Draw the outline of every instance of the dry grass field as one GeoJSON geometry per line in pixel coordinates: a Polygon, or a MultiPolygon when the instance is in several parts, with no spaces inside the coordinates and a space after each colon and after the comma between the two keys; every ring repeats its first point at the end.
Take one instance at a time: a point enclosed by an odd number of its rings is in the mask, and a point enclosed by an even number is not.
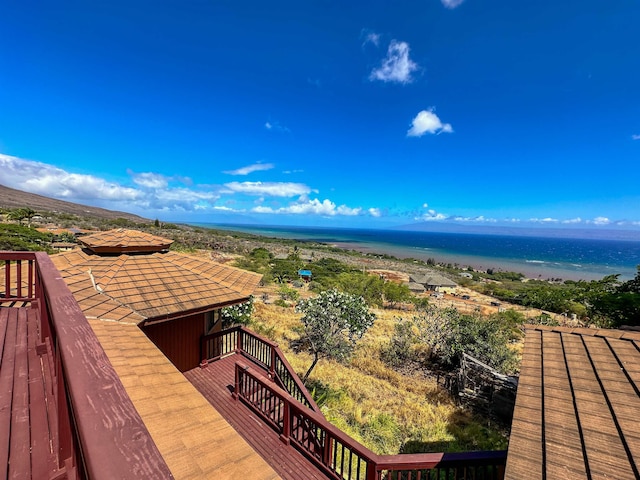
{"type": "MultiPolygon", "coordinates": [[[[435,380],[421,373],[401,374],[386,366],[380,359],[380,349],[391,337],[397,317],[411,313],[397,310],[374,310],[377,316],[374,326],[369,330],[359,345],[350,363],[346,365],[327,360],[320,360],[309,379],[327,419],[379,454],[392,454],[400,452],[477,450],[506,448],[507,440],[503,432],[458,406],[435,380]]],[[[255,305],[253,329],[277,342],[296,371],[302,375],[312,362],[310,354],[292,352],[289,341],[296,339],[295,327],[299,324],[299,315],[292,309],[263,303],[258,300],[255,305]]]]}

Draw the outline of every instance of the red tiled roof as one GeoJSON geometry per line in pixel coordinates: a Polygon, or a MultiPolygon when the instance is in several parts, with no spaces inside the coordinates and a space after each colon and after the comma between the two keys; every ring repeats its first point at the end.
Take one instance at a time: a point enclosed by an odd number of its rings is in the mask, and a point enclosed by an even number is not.
{"type": "Polygon", "coordinates": [[[614,478],[619,480],[639,478],[640,450],[640,430],[637,425],[640,412],[640,332],[616,330],[537,326],[528,328],[526,337],[506,468],[506,479],[521,479],[614,478]]]}
{"type": "Polygon", "coordinates": [[[137,323],[148,319],[174,317],[184,312],[209,309],[241,302],[249,297],[261,279],[261,275],[187,255],[172,252],[108,256],[99,255],[78,249],[73,251],[59,254],[51,257],[87,317],[137,323]]]}
{"type": "Polygon", "coordinates": [[[116,229],[85,236],[79,239],[84,246],[95,252],[112,253],[163,251],[167,250],[173,242],[173,240],[153,235],[148,233],[135,230],[119,229],[116,229]]]}

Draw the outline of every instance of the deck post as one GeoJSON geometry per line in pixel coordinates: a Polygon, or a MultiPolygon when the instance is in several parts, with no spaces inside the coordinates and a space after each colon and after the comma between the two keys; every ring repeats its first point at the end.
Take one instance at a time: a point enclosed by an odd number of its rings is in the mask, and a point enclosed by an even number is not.
{"type": "Polygon", "coordinates": [[[242,339],[243,332],[242,328],[241,328],[237,330],[236,347],[236,354],[241,354],[241,353],[243,349],[243,337],[242,339]]]}
{"type": "Polygon", "coordinates": [[[366,480],[377,480],[377,466],[375,462],[370,460],[368,462],[367,460],[366,480]]]}
{"type": "Polygon", "coordinates": [[[28,260],[28,297],[32,299],[34,298],[34,293],[33,289],[34,285],[34,269],[33,260],[28,260]]]}
{"type": "Polygon", "coordinates": [[[237,363],[235,365],[235,373],[234,390],[232,394],[233,400],[237,400],[240,393],[240,386],[242,383],[243,377],[243,373],[249,370],[248,366],[237,363]]]}
{"type": "Polygon", "coordinates": [[[276,351],[277,345],[270,345],[271,361],[270,360],[269,376],[272,381],[275,381],[275,369],[276,355],[276,351]]]}
{"type": "Polygon", "coordinates": [[[280,436],[280,440],[286,445],[290,445],[290,436],[291,432],[290,419],[290,405],[288,401],[284,399],[283,406],[284,406],[283,413],[283,427],[282,432],[280,436]]]}
{"type": "Polygon", "coordinates": [[[328,467],[331,465],[333,451],[332,444],[332,439],[329,432],[326,431],[324,440],[323,451],[323,464],[328,467]]]}

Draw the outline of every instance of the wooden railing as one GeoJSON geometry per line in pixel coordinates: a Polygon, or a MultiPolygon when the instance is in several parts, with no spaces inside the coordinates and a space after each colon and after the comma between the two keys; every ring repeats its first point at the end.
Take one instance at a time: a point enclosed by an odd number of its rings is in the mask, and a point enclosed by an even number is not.
{"type": "Polygon", "coordinates": [[[0,302],[10,301],[15,302],[29,302],[35,299],[35,288],[34,265],[35,258],[24,258],[33,256],[28,254],[15,252],[2,252],[0,259],[0,264],[3,264],[3,284],[0,288],[0,302]]]}
{"type": "Polygon", "coordinates": [[[253,374],[247,366],[236,363],[234,397],[247,405],[278,433],[283,442],[294,446],[330,478],[341,480],[498,480],[504,479],[505,451],[454,453],[450,454],[438,453],[381,456],[374,453],[332,425],[321,415],[311,410],[271,383],[253,374]]]}
{"type": "Polygon", "coordinates": [[[228,354],[237,353],[242,355],[258,366],[267,371],[269,375],[278,385],[299,402],[317,412],[321,411],[287,360],[284,354],[276,343],[254,333],[244,327],[235,327],[201,337],[201,360],[206,361],[213,361],[228,354]]]}
{"type": "Polygon", "coordinates": [[[39,320],[39,343],[37,350],[44,364],[48,364],[50,386],[49,405],[42,405],[48,412],[52,444],[57,447],[53,454],[56,467],[48,478],[85,479],[100,480],[146,478],[173,478],[171,473],[135,408],[82,311],[47,254],[42,252],[0,252],[0,264],[4,263],[4,275],[0,292],[0,303],[6,305],[4,300],[29,301],[39,320]]]}

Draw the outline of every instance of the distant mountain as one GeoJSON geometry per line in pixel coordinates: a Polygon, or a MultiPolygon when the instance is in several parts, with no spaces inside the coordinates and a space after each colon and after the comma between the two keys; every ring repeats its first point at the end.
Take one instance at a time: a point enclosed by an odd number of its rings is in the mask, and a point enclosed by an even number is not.
{"type": "Polygon", "coordinates": [[[135,222],[149,222],[149,220],[136,215],[124,212],[109,210],[55,199],[14,189],[0,185],[0,208],[7,208],[9,209],[27,207],[32,209],[37,212],[41,211],[45,211],[71,214],[84,217],[91,217],[103,219],[110,219],[123,218],[135,222]]]}

